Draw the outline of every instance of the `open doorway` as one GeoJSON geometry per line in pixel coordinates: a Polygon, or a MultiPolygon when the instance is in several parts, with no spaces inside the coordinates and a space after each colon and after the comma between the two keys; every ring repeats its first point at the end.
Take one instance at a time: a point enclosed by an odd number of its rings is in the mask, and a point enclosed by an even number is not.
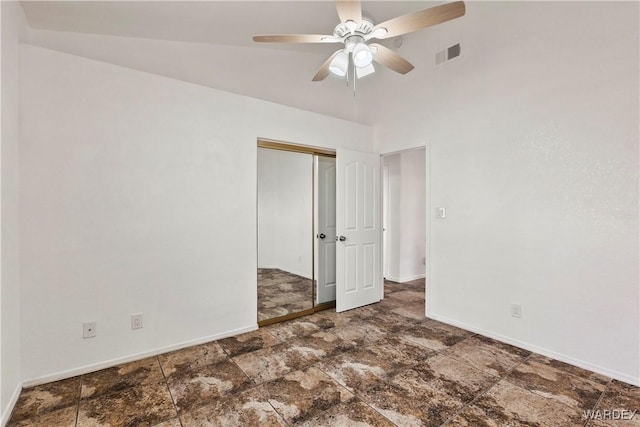
{"type": "Polygon", "coordinates": [[[426,147],[422,147],[382,155],[383,195],[383,272],[385,280],[385,296],[398,292],[397,297],[404,296],[408,299],[413,298],[424,298],[427,257],[426,236],[427,222],[426,207],[427,203],[426,160],[426,147]]]}

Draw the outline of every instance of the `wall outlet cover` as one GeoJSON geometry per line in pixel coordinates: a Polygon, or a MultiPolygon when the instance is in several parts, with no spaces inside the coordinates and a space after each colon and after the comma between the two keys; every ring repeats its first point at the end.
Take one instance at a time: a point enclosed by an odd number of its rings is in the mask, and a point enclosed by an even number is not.
{"type": "Polygon", "coordinates": [[[511,307],[511,316],[515,318],[521,318],[521,305],[517,304],[512,304],[511,307]]]}
{"type": "Polygon", "coordinates": [[[95,321],[90,321],[92,322],[87,322],[83,323],[83,338],[89,338],[96,337],[97,332],[96,331],[97,322],[95,321]]]}
{"type": "Polygon", "coordinates": [[[138,313],[136,314],[132,314],[131,317],[131,330],[140,329],[143,327],[143,317],[142,313],[138,313]]]}

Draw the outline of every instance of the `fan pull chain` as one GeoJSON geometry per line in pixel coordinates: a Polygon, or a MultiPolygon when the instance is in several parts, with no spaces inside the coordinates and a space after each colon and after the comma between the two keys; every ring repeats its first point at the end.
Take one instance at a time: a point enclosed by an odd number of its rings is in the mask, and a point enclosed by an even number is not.
{"type": "Polygon", "coordinates": [[[356,73],[356,67],[354,63],[353,70],[353,95],[355,98],[356,94],[356,82],[357,78],[356,73]]]}
{"type": "MultiPolygon", "coordinates": [[[[347,67],[347,72],[345,73],[346,77],[346,87],[349,87],[349,71],[347,67]]],[[[348,68],[349,66],[349,62],[347,66],[348,68]]]]}

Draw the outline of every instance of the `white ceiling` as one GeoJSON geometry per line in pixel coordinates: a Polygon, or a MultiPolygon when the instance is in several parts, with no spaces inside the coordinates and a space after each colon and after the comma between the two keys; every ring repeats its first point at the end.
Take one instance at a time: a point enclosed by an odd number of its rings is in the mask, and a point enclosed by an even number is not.
{"type": "MultiPolygon", "coordinates": [[[[357,96],[340,81],[331,77],[322,82],[310,82],[313,75],[328,56],[341,45],[331,44],[278,44],[254,43],[250,37],[255,34],[289,33],[331,34],[338,18],[333,1],[22,1],[22,6],[31,29],[28,42],[38,45],[169,77],[263,99],[357,122],[373,124],[380,113],[378,106],[386,103],[384,93],[407,90],[408,85],[413,85],[427,62],[435,52],[429,38],[441,31],[441,27],[459,28],[467,17],[404,36],[403,46],[395,50],[416,65],[416,69],[403,77],[379,66],[375,74],[357,82],[357,96]],[[425,51],[425,46],[434,51],[425,51]]],[[[379,22],[410,12],[435,6],[444,2],[408,1],[364,1],[363,6],[364,14],[379,22]]]]}

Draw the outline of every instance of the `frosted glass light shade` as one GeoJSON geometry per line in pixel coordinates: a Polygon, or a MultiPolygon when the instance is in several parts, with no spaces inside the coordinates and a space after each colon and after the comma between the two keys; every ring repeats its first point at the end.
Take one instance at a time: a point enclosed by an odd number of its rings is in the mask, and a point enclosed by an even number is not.
{"type": "Polygon", "coordinates": [[[371,64],[373,59],[373,55],[371,51],[367,45],[363,43],[358,43],[353,50],[353,61],[355,66],[362,68],[366,67],[371,64]]]}
{"type": "Polygon", "coordinates": [[[359,79],[375,72],[375,68],[371,62],[368,66],[364,67],[356,67],[356,74],[358,79],[359,79]]]}
{"type": "Polygon", "coordinates": [[[349,60],[348,54],[343,50],[336,55],[333,59],[329,67],[329,71],[333,74],[340,77],[344,77],[347,73],[349,60]]]}

